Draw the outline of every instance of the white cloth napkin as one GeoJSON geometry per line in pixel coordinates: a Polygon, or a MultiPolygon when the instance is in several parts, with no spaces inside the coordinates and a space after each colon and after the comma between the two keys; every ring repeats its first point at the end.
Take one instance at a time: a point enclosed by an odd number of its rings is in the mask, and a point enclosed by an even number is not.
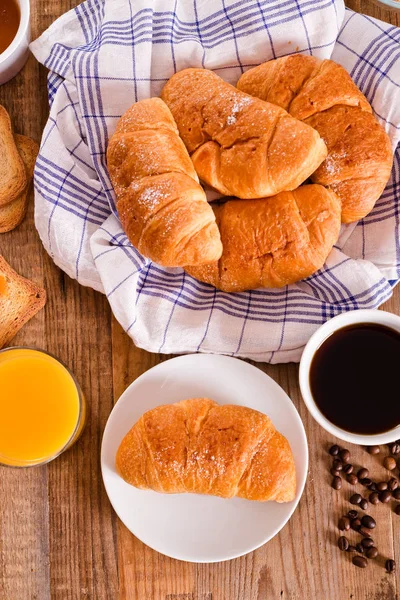
{"type": "Polygon", "coordinates": [[[400,134],[400,29],[345,9],[342,0],[290,0],[282,1],[248,0],[88,0],[56,21],[31,47],[37,59],[50,69],[48,84],[51,109],[35,171],[35,221],[44,246],[55,261],[69,276],[106,294],[116,318],[138,346],[154,352],[174,353],[193,352],[221,353],[271,362],[298,361],[305,343],[320,324],[344,310],[376,307],[389,298],[400,276],[399,208],[400,200],[400,154],[397,150],[391,180],[373,212],[359,224],[343,227],[340,238],[322,270],[306,280],[283,289],[261,289],[239,294],[225,294],[197,281],[178,269],[165,269],[145,259],[133,248],[120,226],[105,162],[105,148],[121,114],[135,101],[158,94],[173,72],[188,67],[207,67],[234,85],[245,69],[278,56],[299,52],[336,60],[346,68],[372,104],[376,115],[390,136],[395,151],[400,134]]]}

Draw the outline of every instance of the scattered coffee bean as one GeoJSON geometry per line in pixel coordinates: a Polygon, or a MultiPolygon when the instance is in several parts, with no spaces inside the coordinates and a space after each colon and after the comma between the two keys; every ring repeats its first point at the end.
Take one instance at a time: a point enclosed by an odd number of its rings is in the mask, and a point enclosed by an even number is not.
{"type": "Polygon", "coordinates": [[[388,484],[388,489],[393,492],[395,490],[398,488],[399,484],[398,480],[395,478],[393,477],[389,479],[388,484]]]}
{"type": "Polygon", "coordinates": [[[352,485],[356,485],[358,482],[358,477],[354,474],[350,474],[346,476],[346,478],[347,482],[352,485]]]}
{"type": "Polygon", "coordinates": [[[372,545],[371,547],[367,548],[365,553],[368,558],[371,559],[375,559],[378,554],[378,549],[374,546],[372,545]]]}
{"type": "Polygon", "coordinates": [[[350,529],[350,519],[347,517],[342,517],[339,519],[338,526],[339,530],[344,531],[344,530],[347,531],[350,529]]]}
{"type": "Polygon", "coordinates": [[[348,552],[356,552],[357,550],[356,551],[356,546],[352,545],[349,545],[347,549],[348,552]]]}
{"type": "MultiPolygon", "coordinates": [[[[393,573],[396,569],[396,564],[394,560],[392,559],[388,559],[385,563],[385,567],[388,573],[393,573]]],[[[354,563],[354,558],[353,561],[354,563]]]]}
{"type": "Polygon", "coordinates": [[[353,509],[346,514],[352,520],[358,517],[358,513],[359,512],[353,509]]]}
{"type": "Polygon", "coordinates": [[[369,454],[374,455],[379,454],[380,450],[379,446],[375,445],[374,445],[366,447],[369,454]]]}
{"type": "Polygon", "coordinates": [[[383,466],[387,469],[391,471],[395,469],[396,467],[396,461],[392,456],[388,456],[384,458],[383,462],[383,466]]]}
{"type": "Polygon", "coordinates": [[[362,556],[358,556],[353,557],[352,561],[354,565],[360,568],[364,568],[367,567],[367,560],[362,556]]]}
{"type": "Polygon", "coordinates": [[[394,511],[396,515],[400,515],[400,504],[398,504],[395,509],[395,511],[394,511]]]}
{"type": "Polygon", "coordinates": [[[369,502],[374,505],[378,504],[379,500],[379,496],[378,492],[372,492],[369,496],[369,502]]]}
{"type": "Polygon", "coordinates": [[[362,525],[365,527],[369,529],[374,529],[376,526],[376,522],[374,518],[369,515],[364,515],[361,520],[362,525]]]}
{"type": "Polygon", "coordinates": [[[371,482],[371,484],[367,487],[372,491],[377,491],[376,483],[375,482],[371,482]]]}
{"type": "Polygon", "coordinates": [[[350,474],[352,473],[354,468],[352,464],[348,463],[343,466],[343,472],[346,474],[350,474]]]}
{"type": "Polygon", "coordinates": [[[333,456],[337,456],[339,454],[340,448],[337,444],[333,445],[332,445],[329,450],[329,454],[333,456]]]}
{"type": "Polygon", "coordinates": [[[364,498],[361,500],[359,505],[362,510],[366,510],[368,507],[368,501],[364,498]]]}
{"type": "Polygon", "coordinates": [[[359,530],[361,526],[361,522],[359,518],[358,518],[351,520],[351,528],[356,531],[358,531],[359,530]]]}
{"type": "Polygon", "coordinates": [[[362,499],[362,497],[360,494],[356,493],[351,496],[349,500],[351,504],[356,505],[358,505],[362,499]]]}
{"type": "Polygon", "coordinates": [[[380,481],[376,486],[378,491],[382,491],[387,490],[388,486],[387,482],[385,481],[380,481]]]}
{"type": "Polygon", "coordinates": [[[393,497],[397,500],[400,500],[400,487],[397,488],[397,489],[392,492],[393,497]]]}
{"type": "Polygon", "coordinates": [[[396,455],[400,453],[400,444],[397,442],[394,443],[390,445],[389,446],[390,452],[392,455],[396,455]]]}
{"type": "Polygon", "coordinates": [[[343,468],[343,464],[341,460],[337,459],[336,458],[333,462],[332,467],[339,471],[341,471],[343,468]]]}
{"type": "Polygon", "coordinates": [[[335,476],[332,481],[332,485],[333,489],[338,490],[340,490],[342,486],[342,480],[340,476],[335,476]]]}
{"type": "Polygon", "coordinates": [[[340,459],[341,459],[343,463],[348,463],[350,460],[350,453],[348,449],[341,449],[339,453],[340,459]]]}
{"type": "Polygon", "coordinates": [[[369,548],[374,545],[374,543],[372,539],[367,537],[362,539],[361,543],[364,547],[365,548],[369,548]]]}
{"type": "Polygon", "coordinates": [[[361,554],[365,553],[364,552],[364,548],[361,543],[357,543],[356,546],[356,550],[361,554]]]}
{"type": "Polygon", "coordinates": [[[331,475],[335,477],[340,475],[340,471],[336,470],[333,466],[330,470],[331,475]]]}
{"type": "Polygon", "coordinates": [[[372,480],[366,477],[367,478],[360,478],[359,473],[358,475],[359,479],[361,484],[365,486],[365,487],[369,487],[372,483],[372,480]]]}
{"type": "Polygon", "coordinates": [[[338,540],[338,546],[341,551],[347,551],[349,544],[348,540],[345,536],[341,536],[338,540]]]}
{"type": "Polygon", "coordinates": [[[366,527],[360,526],[362,527],[359,527],[358,531],[362,536],[367,537],[371,537],[370,531],[366,527]]]}
{"type": "Polygon", "coordinates": [[[358,470],[357,475],[358,476],[360,480],[368,478],[369,473],[368,469],[363,467],[358,470]]]}
{"type": "Polygon", "coordinates": [[[379,492],[379,498],[380,502],[385,503],[389,502],[391,497],[391,493],[387,490],[386,490],[379,492]]]}

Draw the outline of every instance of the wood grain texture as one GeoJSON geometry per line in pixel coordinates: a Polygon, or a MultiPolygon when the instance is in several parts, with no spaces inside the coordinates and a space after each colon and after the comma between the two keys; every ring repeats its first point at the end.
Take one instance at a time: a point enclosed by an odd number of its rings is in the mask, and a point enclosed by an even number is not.
{"type": "MultiPolygon", "coordinates": [[[[368,510],[379,522],[373,536],[382,556],[362,571],[351,564],[351,555],[342,553],[336,547],[338,518],[351,507],[347,501],[353,489],[345,482],[340,493],[330,487],[328,447],[333,441],[312,419],[300,398],[297,381],[298,365],[256,365],[276,380],[289,394],[299,411],[308,435],[310,455],[309,477],[299,507],[285,528],[267,545],[240,559],[212,565],[194,565],[169,559],[151,550],[130,534],[114,514],[105,494],[100,474],[99,453],[102,433],[113,403],[134,379],[168,356],[151,354],[136,348],[112,317],[105,298],[71,280],[56,268],[43,249],[33,226],[33,209],[31,201],[27,218],[15,231],[0,236],[0,252],[22,274],[45,286],[48,292],[47,307],[21,330],[12,343],[42,347],[61,357],[75,372],[87,397],[89,408],[88,425],[80,441],[69,451],[48,466],[24,470],[0,468],[0,600],[351,600],[394,600],[398,598],[398,577],[387,575],[382,565],[384,558],[395,557],[400,564],[400,518],[395,515],[392,506],[379,505],[368,510]]],[[[0,89],[0,101],[10,112],[16,131],[28,135],[39,141],[47,115],[46,71],[31,57],[22,73],[0,89]]],[[[77,0],[31,0],[33,38],[37,36],[58,16],[74,6],[77,0]]],[[[348,0],[348,7],[400,26],[400,12],[388,9],[374,0],[348,0]]],[[[355,464],[367,466],[378,479],[388,478],[381,464],[383,456],[371,457],[362,448],[349,445],[355,464]]],[[[400,314],[400,292],[398,288],[384,309],[400,314]]]]}

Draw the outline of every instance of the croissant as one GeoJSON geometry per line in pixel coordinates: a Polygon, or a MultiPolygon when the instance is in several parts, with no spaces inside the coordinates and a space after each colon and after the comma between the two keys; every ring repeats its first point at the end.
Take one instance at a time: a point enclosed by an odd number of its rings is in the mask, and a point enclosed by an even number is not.
{"type": "Polygon", "coordinates": [[[238,496],[249,500],[286,502],[294,500],[296,489],[296,476],[293,455],[287,439],[277,431],[267,416],[255,410],[235,405],[219,405],[208,398],[196,398],[158,407],[145,413],[126,435],[118,449],[116,459],[117,469],[126,482],[138,488],[167,493],[193,493],[213,495],[228,498],[238,496]]]}
{"type": "Polygon", "coordinates": [[[108,145],[107,158],[109,173],[117,197],[117,208],[123,228],[133,245],[145,256],[163,266],[175,267],[187,265],[197,265],[216,260],[221,256],[222,250],[220,236],[212,209],[207,202],[206,197],[185,147],[178,134],[177,127],[167,106],[158,97],[138,102],[125,112],[119,121],[115,132],[108,145]]]}
{"type": "Polygon", "coordinates": [[[242,75],[237,84],[238,89],[284,108],[294,117],[303,121],[317,130],[328,147],[328,156],[311,177],[312,181],[329,187],[338,194],[342,202],[342,222],[347,223],[361,219],[369,213],[382,193],[389,179],[393,161],[391,146],[388,136],[372,114],[371,106],[343,67],[333,61],[298,54],[269,61],[251,69],[242,75]]]}
{"type": "Polygon", "coordinates": [[[290,117],[287,112],[270,103],[263,102],[239,91],[207,69],[190,68],[176,73],[163,88],[161,96],[169,107],[175,119],[181,136],[189,152],[200,179],[223,194],[245,198],[260,198],[273,195],[283,190],[293,190],[306,180],[317,168],[326,157],[327,150],[318,133],[308,126],[290,117]]]}
{"type": "Polygon", "coordinates": [[[303,185],[293,192],[283,192],[271,198],[260,200],[234,200],[214,207],[223,245],[223,253],[220,260],[208,265],[184,268],[188,273],[199,280],[226,292],[238,292],[262,287],[275,288],[290,284],[309,276],[322,267],[339,234],[341,206],[339,199],[333,192],[317,184],[303,185]]]}

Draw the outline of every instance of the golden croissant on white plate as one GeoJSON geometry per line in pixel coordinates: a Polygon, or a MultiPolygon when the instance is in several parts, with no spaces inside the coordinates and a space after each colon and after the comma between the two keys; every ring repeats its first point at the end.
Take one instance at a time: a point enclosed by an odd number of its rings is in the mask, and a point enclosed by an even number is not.
{"type": "Polygon", "coordinates": [[[287,439],[277,431],[268,416],[250,408],[236,405],[220,405],[208,398],[195,398],[168,405],[159,406],[145,413],[125,436],[119,447],[116,458],[117,469],[126,482],[138,488],[167,493],[192,493],[213,495],[225,498],[237,496],[248,500],[290,502],[296,497],[296,475],[293,455],[287,439]]]}

